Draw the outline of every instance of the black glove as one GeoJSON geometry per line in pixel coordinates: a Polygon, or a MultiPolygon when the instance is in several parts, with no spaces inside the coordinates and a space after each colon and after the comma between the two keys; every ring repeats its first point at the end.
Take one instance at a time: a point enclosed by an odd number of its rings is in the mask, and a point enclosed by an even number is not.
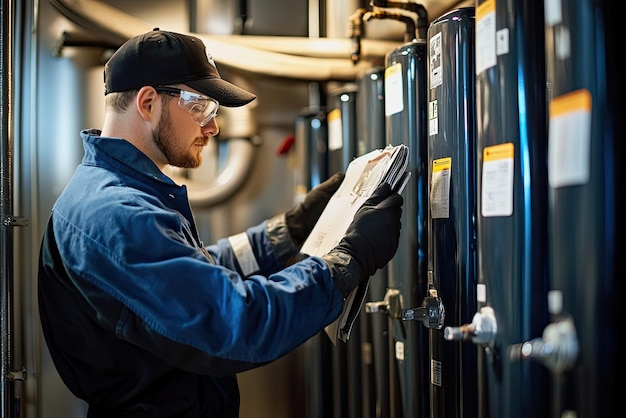
{"type": "Polygon", "coordinates": [[[345,177],[344,173],[336,173],[327,180],[317,186],[307,193],[303,201],[285,214],[286,224],[292,239],[297,248],[301,248],[321,215],[328,202],[340,185],[345,177]]]}
{"type": "Polygon", "coordinates": [[[322,257],[330,267],[336,284],[339,290],[346,296],[364,280],[370,277],[379,269],[386,265],[396,253],[399,241],[401,226],[401,219],[403,200],[402,196],[392,191],[388,183],[382,183],[356,213],[353,220],[339,244],[328,253],[322,257]]]}

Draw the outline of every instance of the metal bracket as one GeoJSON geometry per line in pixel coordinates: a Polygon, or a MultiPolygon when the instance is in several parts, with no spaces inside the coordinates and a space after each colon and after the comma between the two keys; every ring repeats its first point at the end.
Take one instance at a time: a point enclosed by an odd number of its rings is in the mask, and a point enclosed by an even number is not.
{"type": "Polygon", "coordinates": [[[17,216],[19,217],[9,216],[4,218],[2,222],[3,226],[28,226],[29,224],[29,220],[27,217],[17,216]]]}
{"type": "Polygon", "coordinates": [[[13,371],[8,372],[6,377],[7,379],[5,380],[13,381],[17,381],[15,380],[21,381],[25,381],[27,378],[27,371],[25,367],[24,366],[21,370],[13,371]]]}

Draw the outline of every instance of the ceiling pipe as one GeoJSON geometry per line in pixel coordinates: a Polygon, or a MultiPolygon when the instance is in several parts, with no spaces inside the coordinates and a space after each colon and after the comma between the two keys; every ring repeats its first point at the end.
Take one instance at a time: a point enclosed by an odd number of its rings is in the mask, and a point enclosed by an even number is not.
{"type": "MultiPolygon", "coordinates": [[[[356,66],[351,59],[353,45],[350,39],[232,35],[213,35],[192,33],[206,43],[218,65],[245,73],[308,81],[353,81],[364,70],[370,67],[369,59],[380,60],[389,51],[397,47],[399,42],[362,39],[361,60],[356,66]]],[[[140,19],[134,17],[116,8],[95,0],[50,0],[51,4],[64,15],[77,24],[100,35],[104,41],[119,45],[134,36],[152,30],[154,26],[140,19]]]]}

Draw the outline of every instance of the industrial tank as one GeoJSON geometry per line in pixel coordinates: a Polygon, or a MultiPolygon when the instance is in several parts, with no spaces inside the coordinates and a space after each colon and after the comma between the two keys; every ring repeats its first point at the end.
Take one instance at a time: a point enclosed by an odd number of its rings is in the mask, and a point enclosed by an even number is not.
{"type": "MultiPolygon", "coordinates": [[[[444,326],[454,326],[471,321],[476,309],[476,119],[475,114],[474,7],[467,7],[451,11],[434,20],[428,29],[428,164],[429,226],[428,265],[429,289],[440,299],[445,311],[444,326]]],[[[478,413],[477,369],[478,351],[476,345],[455,341],[446,341],[442,328],[429,328],[430,392],[430,417],[474,417],[478,413]]]]}

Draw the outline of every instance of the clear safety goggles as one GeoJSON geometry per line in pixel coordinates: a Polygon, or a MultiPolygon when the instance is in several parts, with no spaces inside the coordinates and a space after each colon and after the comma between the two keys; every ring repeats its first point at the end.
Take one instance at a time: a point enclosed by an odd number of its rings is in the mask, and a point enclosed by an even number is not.
{"type": "Polygon", "coordinates": [[[216,117],[219,107],[219,102],[212,98],[203,95],[173,87],[161,86],[159,87],[155,87],[156,92],[164,93],[178,98],[178,106],[187,111],[192,117],[196,123],[202,127],[206,126],[212,119],[216,117]]]}

